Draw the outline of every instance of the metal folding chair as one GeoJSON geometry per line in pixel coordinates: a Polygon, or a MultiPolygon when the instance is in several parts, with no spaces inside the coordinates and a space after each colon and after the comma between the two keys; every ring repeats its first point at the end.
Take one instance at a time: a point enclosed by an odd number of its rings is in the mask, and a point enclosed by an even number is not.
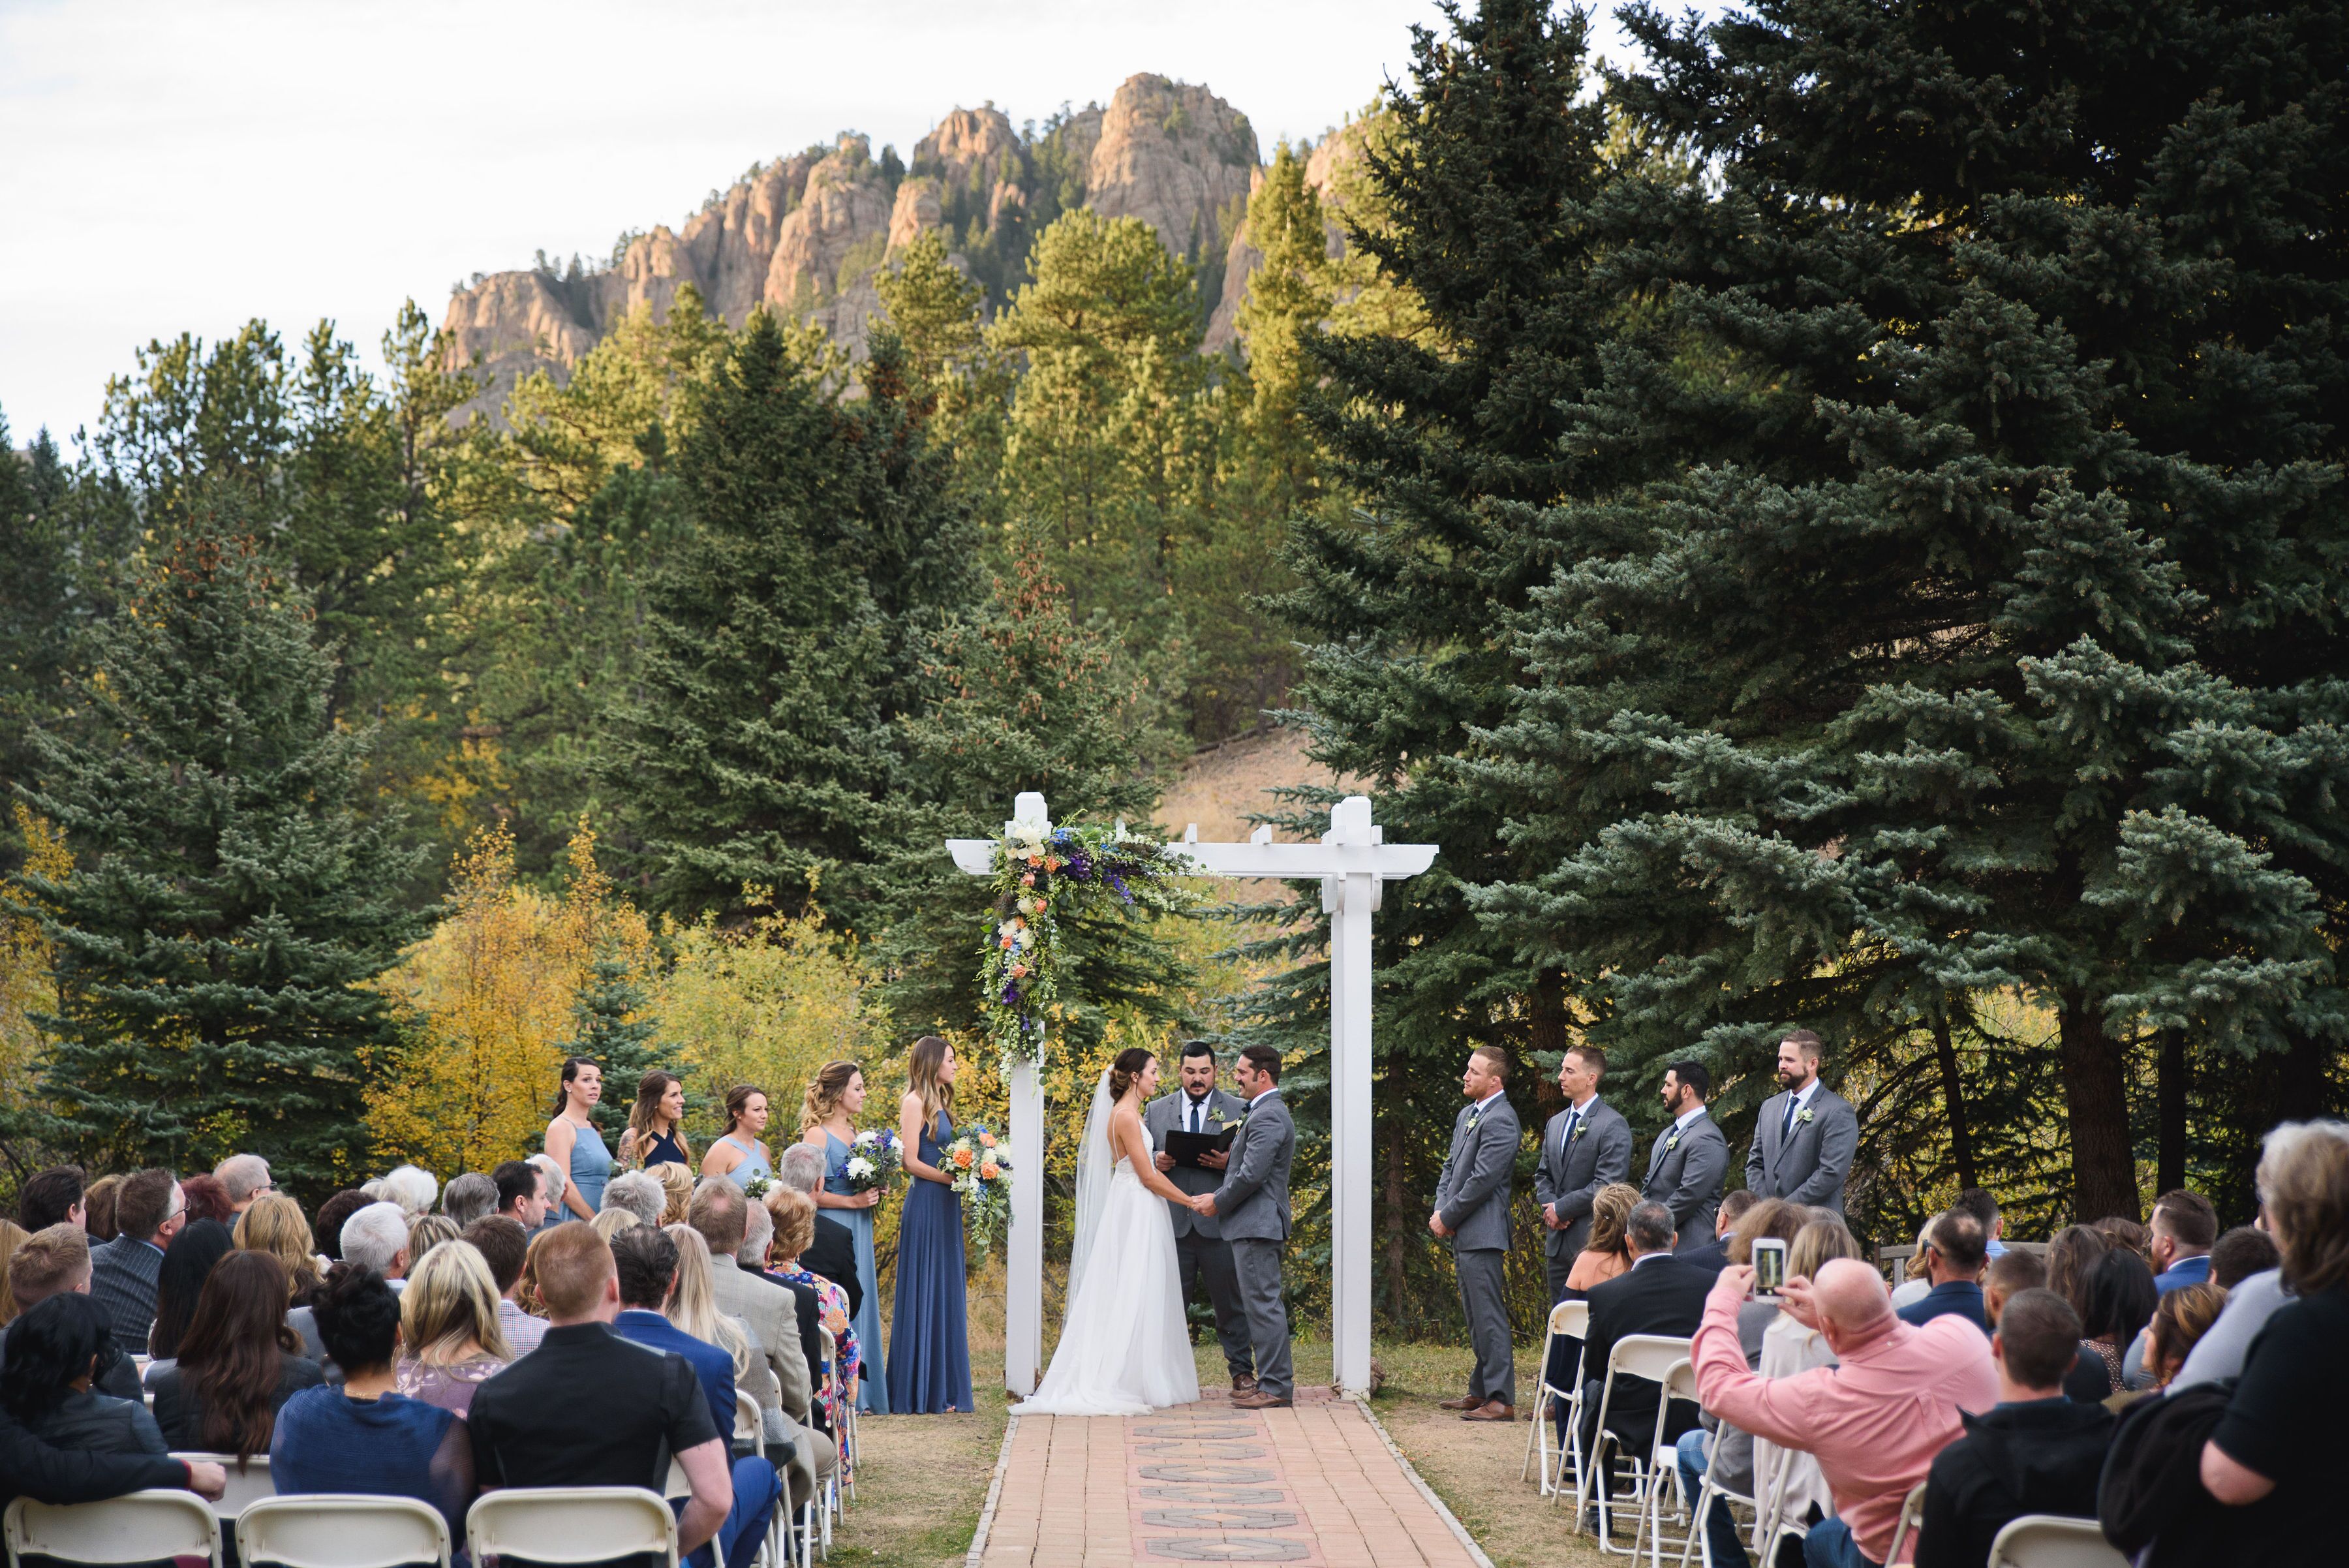
{"type": "MultiPolygon", "coordinates": [[[[1610,1444],[1620,1452],[1632,1473],[1632,1491],[1624,1501],[1644,1507],[1653,1458],[1613,1438],[1606,1427],[1619,1376],[1644,1378],[1662,1386],[1676,1365],[1688,1361],[1692,1341],[1686,1337],[1663,1335],[1626,1335],[1611,1348],[1597,1417],[1595,1440],[1580,1457],[1581,1474],[1577,1490],[1574,1531],[1578,1532],[1584,1510],[1591,1502],[1592,1478],[1597,1477],[1598,1541],[1602,1552],[1621,1552],[1611,1544],[1613,1501],[1606,1457],[1610,1444]]],[[[1660,1417],[1670,1410],[1668,1398],[1659,1404],[1660,1417]]]]}
{"type": "Polygon", "coordinates": [[[2108,1542],[2095,1520],[2041,1514],[2020,1516],[2004,1526],[1994,1539],[1988,1561],[1988,1568],[2127,1568],[2127,1558],[2108,1542]]]}
{"type": "Polygon", "coordinates": [[[1567,1466],[1570,1459],[1579,1470],[1578,1414],[1581,1401],[1579,1354],[1573,1376],[1576,1386],[1568,1391],[1547,1381],[1553,1343],[1563,1338],[1580,1340],[1587,1335],[1588,1307],[1587,1301],[1575,1300],[1555,1303],[1547,1321],[1540,1366],[1542,1370],[1521,1478],[1538,1462],[1539,1494],[1554,1498],[1562,1489],[1567,1466]],[[1563,1426],[1554,1414],[1561,1403],[1566,1407],[1563,1426]]]}

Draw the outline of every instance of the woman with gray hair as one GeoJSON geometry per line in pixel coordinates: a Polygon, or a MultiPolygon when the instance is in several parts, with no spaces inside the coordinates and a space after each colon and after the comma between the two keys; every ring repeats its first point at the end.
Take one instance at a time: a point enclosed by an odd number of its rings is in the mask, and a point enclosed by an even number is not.
{"type": "Polygon", "coordinates": [[[440,1191],[438,1180],[429,1173],[412,1164],[402,1164],[382,1178],[380,1198],[397,1203],[411,1219],[429,1213],[440,1191]]]}
{"type": "Polygon", "coordinates": [[[616,1176],[606,1185],[602,1199],[602,1210],[621,1210],[632,1213],[643,1225],[659,1226],[667,1202],[667,1191],[658,1179],[642,1170],[634,1170],[616,1176]]]}

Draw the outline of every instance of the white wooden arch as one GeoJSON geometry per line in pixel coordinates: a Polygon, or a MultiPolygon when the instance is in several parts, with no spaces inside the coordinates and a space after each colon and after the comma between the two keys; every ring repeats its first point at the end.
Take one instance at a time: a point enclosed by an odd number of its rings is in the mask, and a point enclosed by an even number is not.
{"type": "MultiPolygon", "coordinates": [[[[1323,909],[1330,916],[1331,1189],[1333,1230],[1332,1334],[1337,1385],[1350,1393],[1368,1393],[1371,1369],[1371,919],[1381,903],[1380,884],[1423,873],[1433,862],[1436,845],[1385,845],[1366,797],[1354,794],[1331,806],[1330,829],[1317,844],[1275,844],[1268,826],[1245,843],[1201,843],[1191,826],[1179,848],[1203,875],[1320,880],[1323,909]]],[[[1009,1089],[1012,1181],[1011,1221],[1008,1250],[1006,1385],[1018,1397],[1033,1393],[1041,1370],[1042,1194],[1044,1109],[1042,1078],[1034,1064],[1016,1064],[1009,1089]]],[[[991,873],[996,840],[957,839],[947,844],[959,869],[978,877],[991,873]]],[[[1011,820],[1021,823],[1050,822],[1042,794],[1019,794],[1011,820]]]]}

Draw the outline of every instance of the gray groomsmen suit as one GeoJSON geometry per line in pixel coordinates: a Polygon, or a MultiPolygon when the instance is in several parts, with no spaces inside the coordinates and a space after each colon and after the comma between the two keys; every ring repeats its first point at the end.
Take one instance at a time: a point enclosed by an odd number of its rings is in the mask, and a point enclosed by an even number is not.
{"type": "Polygon", "coordinates": [[[1844,1186],[1856,1151],[1858,1123],[1854,1106],[1818,1083],[1789,1127],[1787,1111],[1794,1095],[1785,1090],[1764,1102],[1757,1119],[1754,1139],[1745,1162],[1746,1186],[1759,1198],[1772,1198],[1842,1211],[1844,1186]]]}
{"type": "Polygon", "coordinates": [[[1509,1208],[1514,1165],[1521,1139],[1520,1124],[1505,1094],[1497,1093],[1483,1103],[1461,1107],[1433,1205],[1450,1232],[1470,1341],[1476,1357],[1466,1391],[1470,1397],[1515,1405],[1514,1356],[1503,1283],[1503,1262],[1510,1241],[1509,1208]]]}
{"type": "Polygon", "coordinates": [[[1260,1095],[1248,1106],[1215,1199],[1219,1229],[1231,1248],[1242,1303],[1247,1316],[1259,1393],[1282,1399],[1294,1398],[1288,1324],[1282,1295],[1282,1262],[1291,1221],[1288,1184],[1295,1141],[1293,1122],[1275,1087],[1260,1095]]]}
{"type": "Polygon", "coordinates": [[[1563,1229],[1544,1229],[1547,1278],[1551,1303],[1562,1299],[1567,1277],[1588,1239],[1594,1198],[1604,1186],[1628,1181],[1634,1141],[1626,1119],[1596,1096],[1580,1113],[1571,1107],[1554,1116],[1547,1125],[1535,1177],[1535,1197],[1541,1205],[1554,1205],[1563,1229]]]}
{"type": "Polygon", "coordinates": [[[1661,1202],[1671,1210],[1678,1232],[1675,1253],[1691,1251],[1713,1243],[1714,1222],[1732,1155],[1724,1135],[1707,1111],[1701,1111],[1683,1131],[1671,1122],[1654,1137],[1641,1197],[1661,1202]]]}
{"type": "MultiPolygon", "coordinates": [[[[1224,1239],[1220,1220],[1170,1200],[1169,1206],[1178,1254],[1178,1273],[1186,1300],[1197,1290],[1204,1292],[1211,1307],[1228,1370],[1235,1378],[1252,1374],[1252,1360],[1247,1316],[1240,1296],[1231,1248],[1224,1239]]],[[[1202,1127],[1193,1128],[1193,1107],[1188,1092],[1179,1088],[1147,1104],[1143,1119],[1154,1150],[1163,1149],[1168,1132],[1198,1130],[1212,1134],[1241,1119],[1246,1103],[1219,1088],[1212,1089],[1198,1107],[1202,1127]]],[[[1164,1174],[1181,1190],[1192,1196],[1216,1190],[1226,1173],[1204,1168],[1178,1165],[1164,1174]]]]}

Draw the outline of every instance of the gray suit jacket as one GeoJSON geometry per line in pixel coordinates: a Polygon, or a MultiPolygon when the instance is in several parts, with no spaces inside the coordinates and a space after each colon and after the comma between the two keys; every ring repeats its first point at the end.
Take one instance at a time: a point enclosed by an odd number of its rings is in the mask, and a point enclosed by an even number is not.
{"type": "Polygon", "coordinates": [[[812,1397],[811,1377],[798,1339],[797,1304],[792,1292],[741,1269],[732,1256],[712,1255],[713,1298],[719,1313],[741,1319],[775,1378],[771,1387],[757,1389],[762,1408],[777,1408],[772,1401],[780,1399],[780,1408],[795,1422],[809,1412],[812,1397]]]}
{"type": "Polygon", "coordinates": [[[1277,1089],[1267,1093],[1247,1114],[1235,1141],[1222,1182],[1214,1194],[1223,1239],[1286,1241],[1291,1223],[1288,1182],[1295,1142],[1294,1124],[1277,1089]]]}
{"type": "Polygon", "coordinates": [[[1700,1249],[1713,1241],[1713,1226],[1732,1155],[1724,1135],[1707,1113],[1701,1115],[1675,1137],[1675,1127],[1670,1123],[1655,1137],[1642,1189],[1642,1198],[1664,1203],[1671,1211],[1678,1231],[1675,1253],[1700,1249]]]}
{"type": "Polygon", "coordinates": [[[1511,1241],[1508,1210],[1515,1161],[1521,1139],[1519,1120],[1504,1093],[1482,1108],[1464,1105],[1457,1114],[1451,1146],[1439,1178],[1433,1206],[1453,1234],[1449,1238],[1455,1251],[1507,1249],[1511,1241]]]}
{"type": "Polygon", "coordinates": [[[1555,1205],[1557,1218],[1566,1224],[1559,1230],[1545,1229],[1545,1251],[1550,1257],[1574,1256],[1588,1243],[1594,1199],[1603,1186],[1628,1181],[1634,1141],[1626,1118],[1601,1099],[1593,1098],[1568,1148],[1563,1135],[1568,1111],[1558,1112],[1547,1125],[1535,1177],[1535,1194],[1539,1204],[1555,1205]]]}
{"type": "Polygon", "coordinates": [[[1757,1120],[1754,1138],[1745,1162],[1746,1186],[1758,1198],[1778,1198],[1797,1203],[1842,1210],[1844,1188],[1857,1147],[1857,1115],[1850,1104],[1821,1085],[1813,1093],[1807,1107],[1809,1120],[1796,1120],[1789,1136],[1783,1136],[1789,1093],[1783,1091],[1764,1103],[1757,1120]]]}
{"type": "MultiPolygon", "coordinates": [[[[1187,1129],[1188,1096],[1181,1088],[1149,1102],[1142,1117],[1154,1151],[1163,1147],[1166,1133],[1187,1129]]],[[[1179,1165],[1164,1174],[1182,1191],[1194,1196],[1216,1190],[1226,1173],[1201,1168],[1179,1165]]],[[[1209,1133],[1240,1120],[1246,1109],[1245,1102],[1217,1087],[1207,1095],[1206,1109],[1209,1133]]],[[[1212,1239],[1221,1237],[1221,1222],[1217,1218],[1199,1215],[1194,1209],[1168,1200],[1174,1233],[1178,1238],[1194,1231],[1212,1239]]]]}

